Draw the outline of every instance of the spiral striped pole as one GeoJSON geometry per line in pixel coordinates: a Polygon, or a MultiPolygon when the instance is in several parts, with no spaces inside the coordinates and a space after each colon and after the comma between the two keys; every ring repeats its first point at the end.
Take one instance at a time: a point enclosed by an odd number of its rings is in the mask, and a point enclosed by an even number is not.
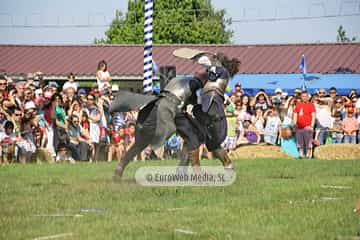
{"type": "Polygon", "coordinates": [[[152,91],[152,76],[153,72],[152,61],[152,49],[153,21],[153,0],[143,0],[145,1],[144,16],[144,74],[143,85],[144,93],[148,93],[152,91]]]}

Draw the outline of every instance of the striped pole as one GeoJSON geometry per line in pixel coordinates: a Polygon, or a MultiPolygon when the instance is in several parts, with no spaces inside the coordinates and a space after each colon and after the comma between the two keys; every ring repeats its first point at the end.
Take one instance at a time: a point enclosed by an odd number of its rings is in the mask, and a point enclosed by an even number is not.
{"type": "Polygon", "coordinates": [[[152,92],[152,76],[153,72],[152,65],[152,43],[153,25],[152,27],[153,19],[153,0],[144,0],[145,1],[144,16],[144,73],[143,78],[144,76],[143,83],[144,93],[147,93],[152,92]]]}

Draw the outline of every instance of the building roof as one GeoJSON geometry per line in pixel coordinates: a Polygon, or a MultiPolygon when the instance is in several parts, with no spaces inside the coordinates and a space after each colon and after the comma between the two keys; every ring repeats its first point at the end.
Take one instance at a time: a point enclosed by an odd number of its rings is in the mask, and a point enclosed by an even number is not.
{"type": "MultiPolygon", "coordinates": [[[[179,74],[191,74],[198,70],[190,61],[177,58],[171,54],[175,49],[183,47],[193,48],[215,52],[223,52],[229,56],[238,58],[241,62],[240,73],[252,74],[263,73],[299,73],[299,64],[301,55],[305,53],[307,64],[307,71],[315,73],[326,73],[347,72],[360,73],[360,43],[348,43],[344,44],[332,43],[322,44],[301,44],[257,45],[181,45],[154,45],[153,56],[158,66],[169,65],[175,65],[179,74]]],[[[143,45],[0,45],[0,70],[10,75],[40,71],[47,75],[63,75],[72,72],[79,75],[93,75],[96,71],[98,62],[103,59],[107,61],[110,73],[114,75],[130,76],[143,74],[143,45]]]]}

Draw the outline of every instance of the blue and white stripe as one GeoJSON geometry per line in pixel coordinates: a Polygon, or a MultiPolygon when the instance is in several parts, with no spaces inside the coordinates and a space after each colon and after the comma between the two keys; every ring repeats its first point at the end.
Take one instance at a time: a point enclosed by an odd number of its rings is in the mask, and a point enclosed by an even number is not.
{"type": "Polygon", "coordinates": [[[143,83],[144,93],[148,93],[152,91],[153,66],[152,65],[152,47],[153,25],[153,0],[145,0],[144,17],[144,74],[144,78],[143,83]]]}

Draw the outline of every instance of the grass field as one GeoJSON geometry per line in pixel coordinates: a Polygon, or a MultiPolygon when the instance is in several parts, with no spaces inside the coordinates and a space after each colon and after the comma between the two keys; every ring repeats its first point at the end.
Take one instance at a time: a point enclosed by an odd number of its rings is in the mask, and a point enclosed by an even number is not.
{"type": "MultiPolygon", "coordinates": [[[[237,179],[233,185],[226,187],[145,187],[135,184],[133,174],[139,166],[160,165],[175,165],[177,161],[150,161],[146,163],[131,163],[126,172],[122,183],[113,183],[111,177],[116,163],[41,165],[13,165],[0,167],[0,239],[33,239],[60,234],[57,239],[238,239],[359,239],[355,236],[360,230],[360,217],[354,214],[353,210],[360,195],[360,161],[283,160],[279,159],[236,160],[237,179]],[[81,212],[82,208],[99,208],[98,212],[81,212]],[[332,188],[323,186],[344,186],[349,188],[332,188]],[[59,216],[45,216],[55,214],[59,216]]],[[[203,160],[204,165],[218,165],[217,161],[203,160]]]]}

